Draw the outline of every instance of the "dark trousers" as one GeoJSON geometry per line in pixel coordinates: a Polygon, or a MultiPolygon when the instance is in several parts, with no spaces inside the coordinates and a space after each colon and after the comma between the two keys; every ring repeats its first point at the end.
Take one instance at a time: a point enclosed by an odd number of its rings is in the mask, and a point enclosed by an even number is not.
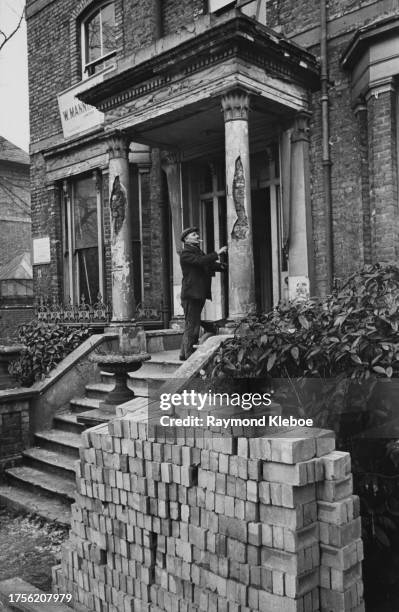
{"type": "Polygon", "coordinates": [[[205,300],[199,299],[187,299],[182,301],[182,306],[184,311],[185,321],[185,325],[180,352],[180,357],[186,359],[194,352],[193,345],[198,344],[201,318],[201,313],[205,303],[205,300]]]}

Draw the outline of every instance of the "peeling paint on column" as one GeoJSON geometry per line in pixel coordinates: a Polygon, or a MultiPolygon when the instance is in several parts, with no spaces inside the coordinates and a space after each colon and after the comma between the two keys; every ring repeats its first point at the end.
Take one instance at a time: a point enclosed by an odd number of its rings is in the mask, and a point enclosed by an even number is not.
{"type": "Polygon", "coordinates": [[[123,225],[125,217],[125,213],[127,200],[126,195],[126,190],[120,181],[119,176],[116,176],[114,180],[111,195],[111,200],[110,205],[112,218],[112,222],[114,234],[114,238],[117,236],[123,225]]]}
{"type": "Polygon", "coordinates": [[[236,160],[235,165],[235,170],[232,189],[234,203],[237,215],[237,219],[234,224],[231,234],[233,239],[240,240],[247,238],[249,230],[248,220],[245,209],[245,179],[243,166],[240,155],[236,160]]]}

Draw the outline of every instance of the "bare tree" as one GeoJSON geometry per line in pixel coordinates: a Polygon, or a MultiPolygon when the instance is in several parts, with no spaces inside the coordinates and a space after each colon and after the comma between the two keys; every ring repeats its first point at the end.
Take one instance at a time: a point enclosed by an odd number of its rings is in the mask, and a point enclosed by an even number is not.
{"type": "Polygon", "coordinates": [[[12,31],[8,33],[0,29],[0,52],[2,49],[11,38],[16,34],[20,27],[25,15],[25,6],[23,6],[18,21],[16,25],[12,31]]]}

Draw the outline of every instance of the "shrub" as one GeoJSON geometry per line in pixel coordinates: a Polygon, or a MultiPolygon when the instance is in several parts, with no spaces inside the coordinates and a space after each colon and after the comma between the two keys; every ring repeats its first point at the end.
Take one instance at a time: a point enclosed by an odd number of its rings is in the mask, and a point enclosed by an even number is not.
{"type": "Polygon", "coordinates": [[[36,381],[43,379],[66,356],[81,344],[89,335],[88,327],[73,328],[58,324],[49,324],[32,320],[30,324],[21,326],[18,331],[18,340],[24,347],[19,358],[10,364],[9,373],[24,386],[30,386],[36,381]]]}
{"type": "Polygon", "coordinates": [[[386,377],[399,376],[399,268],[393,265],[375,264],[350,277],[339,292],[322,300],[312,300],[279,306],[276,310],[259,317],[251,317],[241,322],[234,338],[223,345],[214,360],[213,374],[225,373],[231,375],[286,377],[305,376],[327,378],[344,374],[352,379],[367,380],[371,376],[386,377]]]}
{"type": "MultiPolygon", "coordinates": [[[[399,268],[393,265],[376,264],[365,268],[348,279],[340,290],[324,299],[315,299],[280,306],[273,311],[261,316],[252,316],[240,322],[234,338],[222,345],[212,361],[212,376],[249,377],[260,377],[268,380],[287,379],[292,392],[290,398],[285,394],[285,405],[292,409],[295,405],[300,415],[317,417],[318,425],[332,427],[337,430],[341,414],[350,406],[352,411],[357,408],[360,421],[378,378],[399,377],[399,268]]],[[[382,406],[380,416],[385,418],[386,412],[382,406]]]]}

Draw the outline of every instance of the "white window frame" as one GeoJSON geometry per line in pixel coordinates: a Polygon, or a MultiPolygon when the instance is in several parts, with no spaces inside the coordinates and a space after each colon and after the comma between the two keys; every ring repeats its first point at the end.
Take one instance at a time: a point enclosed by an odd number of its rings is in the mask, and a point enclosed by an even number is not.
{"type": "MultiPolygon", "coordinates": [[[[79,304],[81,298],[79,289],[80,285],[79,272],[79,265],[75,243],[75,218],[74,214],[75,210],[74,204],[75,196],[75,182],[85,175],[78,175],[65,180],[61,204],[62,222],[63,266],[64,300],[70,300],[70,304],[79,304]],[[66,235],[66,225],[68,226],[66,235]]],[[[97,171],[99,175],[93,177],[96,193],[97,221],[97,236],[98,240],[97,249],[98,253],[99,291],[103,299],[105,299],[105,291],[104,278],[105,272],[103,227],[102,176],[101,172],[97,171]]],[[[97,296],[92,297],[92,304],[96,301],[97,296]]]]}
{"type": "Polygon", "coordinates": [[[266,24],[266,4],[267,0],[208,0],[208,9],[209,13],[221,12],[234,7],[241,10],[245,14],[253,16],[262,23],[266,24]]]}
{"type": "MultiPolygon", "coordinates": [[[[86,28],[87,23],[95,17],[98,12],[100,15],[100,21],[102,17],[101,13],[106,6],[113,4],[115,9],[115,4],[114,0],[107,0],[95,7],[81,22],[81,48],[82,70],[82,79],[86,79],[93,76],[94,72],[90,75],[90,68],[95,68],[96,65],[107,62],[105,61],[116,55],[116,47],[113,51],[109,52],[90,62],[87,62],[86,28]]],[[[102,37],[103,33],[102,28],[102,22],[101,25],[100,31],[101,39],[101,48],[103,44],[102,37]]]]}

